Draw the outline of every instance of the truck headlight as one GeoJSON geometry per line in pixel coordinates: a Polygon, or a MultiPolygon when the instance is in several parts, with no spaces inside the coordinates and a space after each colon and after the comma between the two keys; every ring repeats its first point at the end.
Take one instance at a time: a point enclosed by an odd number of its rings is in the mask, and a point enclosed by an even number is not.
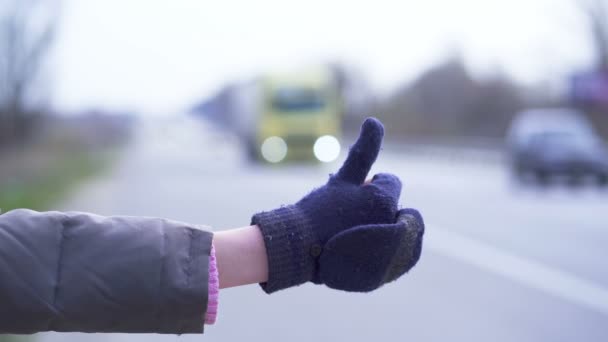
{"type": "Polygon", "coordinates": [[[261,146],[261,153],[264,159],[272,163],[277,163],[281,161],[286,157],[287,153],[287,145],[285,141],[281,138],[276,136],[271,136],[264,140],[261,146]]]}
{"type": "Polygon", "coordinates": [[[333,136],[329,135],[325,135],[318,138],[315,142],[313,147],[313,151],[315,156],[319,161],[324,162],[330,162],[335,160],[339,156],[340,150],[340,144],[337,138],[333,136]]]}

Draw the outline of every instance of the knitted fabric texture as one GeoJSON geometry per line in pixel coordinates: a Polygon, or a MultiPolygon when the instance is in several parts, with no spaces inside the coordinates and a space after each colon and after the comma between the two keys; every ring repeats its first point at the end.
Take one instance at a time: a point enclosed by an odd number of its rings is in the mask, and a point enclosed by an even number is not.
{"type": "MultiPolygon", "coordinates": [[[[375,250],[402,234],[403,224],[399,224],[398,233],[386,233],[387,229],[367,231],[376,225],[383,226],[397,224],[399,215],[398,202],[401,190],[401,182],[396,176],[389,174],[376,174],[369,183],[364,183],[368,173],[379,153],[384,130],[379,120],[369,118],[364,123],[357,141],[351,148],[344,164],[336,174],[331,176],[327,184],[314,190],[295,204],[281,207],[271,211],[259,213],[253,216],[252,224],[258,225],[263,235],[267,253],[269,270],[269,280],[261,285],[263,290],[268,293],[311,281],[318,284],[326,283],[322,274],[333,274],[332,287],[350,291],[365,291],[382,285],[386,279],[375,274],[370,275],[371,285],[366,282],[362,285],[361,277],[365,277],[365,273],[359,273],[356,278],[350,272],[339,269],[343,263],[332,263],[322,256],[325,252],[328,241],[345,231],[361,226],[368,227],[351,236],[341,237],[335,244],[335,251],[358,253],[362,256],[373,255],[370,251],[375,250]],[[376,244],[361,244],[360,237],[367,238],[370,234],[375,238],[376,244]],[[322,266],[323,262],[337,267],[322,266]],[[341,281],[335,282],[337,276],[341,281]],[[326,270],[321,274],[320,269],[326,270]]],[[[389,263],[401,244],[392,242],[392,250],[380,249],[385,252],[379,260],[387,260],[385,264],[389,263]]]]}
{"type": "Polygon", "coordinates": [[[214,246],[212,244],[209,260],[208,295],[207,309],[205,315],[205,324],[211,325],[215,323],[217,316],[219,300],[219,275],[216,258],[214,246]]]}
{"type": "Polygon", "coordinates": [[[269,271],[269,280],[265,283],[260,284],[265,292],[270,293],[288,287],[305,283],[312,278],[316,269],[314,256],[310,254],[310,248],[317,242],[306,215],[296,206],[286,206],[269,212],[264,212],[254,215],[252,219],[252,224],[258,225],[261,229],[266,247],[269,271]]]}

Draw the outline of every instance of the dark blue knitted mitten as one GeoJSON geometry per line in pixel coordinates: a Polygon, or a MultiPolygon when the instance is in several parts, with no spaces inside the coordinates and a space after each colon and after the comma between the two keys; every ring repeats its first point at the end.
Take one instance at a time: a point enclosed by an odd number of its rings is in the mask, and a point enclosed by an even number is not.
{"type": "Polygon", "coordinates": [[[358,140],[351,148],[344,164],[336,174],[331,176],[327,184],[313,191],[295,204],[254,215],[251,223],[258,225],[263,235],[268,257],[269,277],[267,282],[260,285],[268,293],[310,281],[337,289],[349,291],[371,291],[390,281],[394,280],[414,266],[420,255],[424,226],[420,214],[412,209],[398,210],[398,202],[402,184],[396,176],[389,174],[376,174],[369,183],[364,183],[368,173],[377,157],[380,149],[384,132],[382,124],[377,119],[369,118],[363,124],[358,140]]]}

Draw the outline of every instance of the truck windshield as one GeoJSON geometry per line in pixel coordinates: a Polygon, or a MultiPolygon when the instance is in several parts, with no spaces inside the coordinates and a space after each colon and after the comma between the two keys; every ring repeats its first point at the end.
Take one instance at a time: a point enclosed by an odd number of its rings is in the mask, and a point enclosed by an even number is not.
{"type": "Polygon", "coordinates": [[[322,109],[326,104],[326,100],[323,92],[317,89],[303,88],[284,88],[276,90],[276,91],[272,99],[272,105],[276,110],[286,112],[308,112],[322,109]]]}

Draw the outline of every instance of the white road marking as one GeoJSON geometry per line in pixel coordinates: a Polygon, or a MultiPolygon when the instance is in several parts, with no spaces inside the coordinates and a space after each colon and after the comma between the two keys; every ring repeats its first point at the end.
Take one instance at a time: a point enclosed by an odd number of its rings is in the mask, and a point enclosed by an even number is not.
{"type": "Polygon", "coordinates": [[[489,245],[447,230],[433,226],[426,229],[424,240],[424,247],[434,252],[480,268],[486,271],[500,275],[523,285],[552,295],[608,316],[608,289],[591,281],[535,261],[521,257],[489,245]]]}

